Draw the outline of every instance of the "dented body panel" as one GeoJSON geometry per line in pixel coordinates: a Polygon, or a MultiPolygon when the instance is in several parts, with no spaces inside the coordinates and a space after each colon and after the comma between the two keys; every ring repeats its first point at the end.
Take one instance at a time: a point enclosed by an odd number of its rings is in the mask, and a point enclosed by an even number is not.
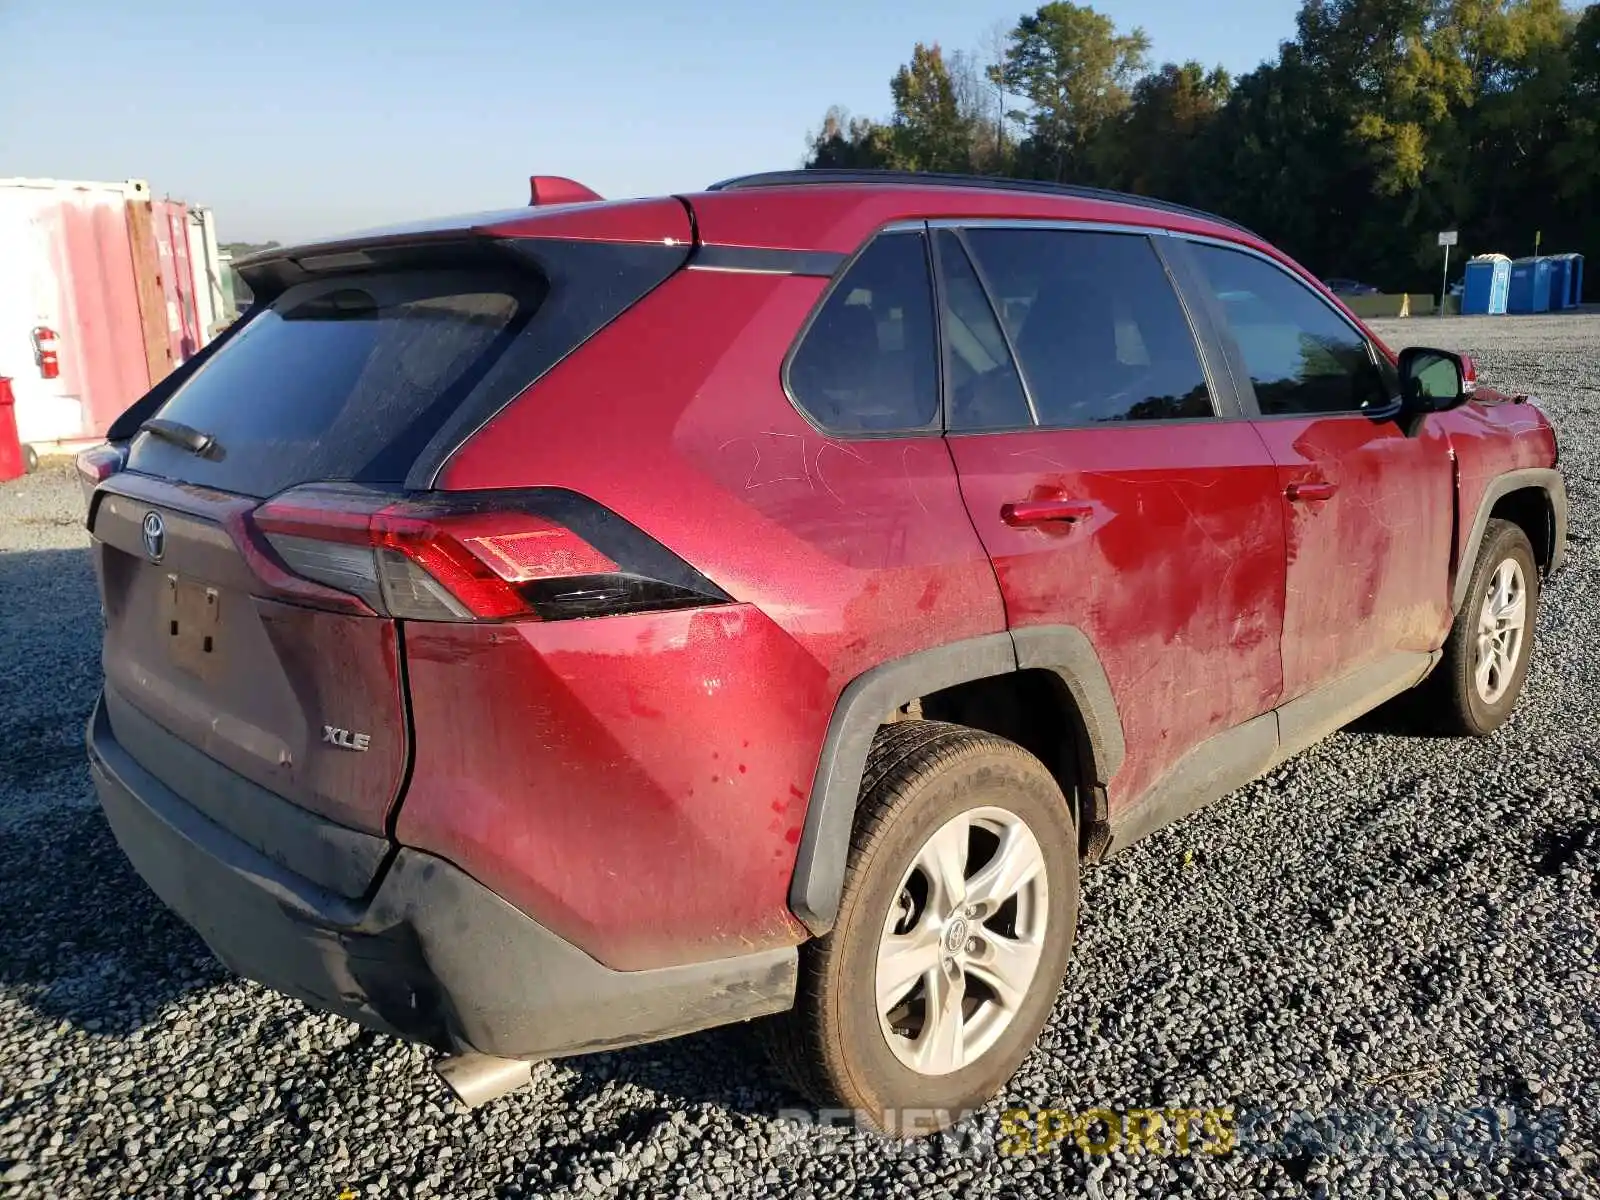
{"type": "Polygon", "coordinates": [[[1428,419],[1445,435],[1456,458],[1458,478],[1457,520],[1451,585],[1462,572],[1470,571],[1473,547],[1467,544],[1476,517],[1496,480],[1514,471],[1555,467],[1557,459],[1555,433],[1546,414],[1535,405],[1517,401],[1501,392],[1481,388],[1472,403],[1428,419]]]}
{"type": "Polygon", "coordinates": [[[103,659],[107,685],[148,718],[254,785],[349,829],[381,835],[401,787],[410,753],[396,624],[365,611],[325,611],[298,603],[314,590],[294,585],[275,590],[256,568],[262,553],[247,534],[240,517],[256,505],[254,499],[122,473],[99,492],[91,522],[106,619],[103,659]],[[151,513],[161,517],[163,539],[155,558],[143,534],[151,513]],[[330,740],[329,726],[345,736],[330,740]]]}
{"type": "Polygon", "coordinates": [[[1283,633],[1283,701],[1293,700],[1394,651],[1432,651],[1442,644],[1450,626],[1449,571],[1454,521],[1453,475],[1448,442],[1436,423],[1428,422],[1412,437],[1394,420],[1351,414],[1331,417],[1270,419],[1255,422],[1277,466],[1287,534],[1283,633]],[[1333,488],[1327,499],[1289,499],[1291,491],[1312,482],[1333,488]]]}
{"type": "Polygon", "coordinates": [[[566,930],[610,965],[650,965],[793,941],[803,933],[786,906],[799,834],[828,721],[846,685],[876,664],[1007,628],[993,570],[964,507],[949,450],[937,434],[847,441],[820,433],[791,405],[781,382],[782,359],[826,282],[818,278],[688,271],[674,277],[599,336],[591,352],[563,363],[452,458],[440,481],[451,490],[555,485],[597,497],[693,564],[740,604],[728,613],[525,627],[526,640],[451,666],[446,649],[480,642],[471,632],[410,628],[407,647],[418,740],[417,766],[397,830],[401,841],[486,870],[533,914],[566,930]],[[461,729],[477,686],[488,696],[517,696],[516,710],[538,712],[537,733],[491,742],[441,732],[461,729]],[[466,744],[478,746],[485,765],[472,782],[441,768],[466,744]],[[551,652],[575,680],[545,699],[551,652]],[[692,644],[668,655],[666,626],[681,623],[692,644]],[[634,699],[613,701],[582,679],[605,680],[634,699]],[[469,847],[450,823],[472,821],[469,847]]]}
{"type": "Polygon", "coordinates": [[[1121,721],[1127,756],[1109,788],[1112,812],[1137,797],[1195,744],[1274,707],[1282,691],[1279,642],[1283,618],[1284,519],[1275,466],[1248,423],[1191,424],[1178,437],[1170,427],[1123,427],[952,437],[950,442],[970,511],[992,557],[1012,629],[1072,622],[1087,633],[1106,673],[1121,721]],[[1011,527],[1000,516],[1003,505],[1042,496],[1064,496],[1092,510],[1085,520],[1057,526],[1011,527]]]}
{"type": "Polygon", "coordinates": [[[411,785],[396,828],[399,840],[461,865],[481,882],[610,968],[632,970],[724,957],[796,943],[803,933],[784,905],[816,754],[831,705],[822,668],[758,611],[744,604],[586,621],[477,626],[410,624],[405,634],[417,738],[411,785]]]}

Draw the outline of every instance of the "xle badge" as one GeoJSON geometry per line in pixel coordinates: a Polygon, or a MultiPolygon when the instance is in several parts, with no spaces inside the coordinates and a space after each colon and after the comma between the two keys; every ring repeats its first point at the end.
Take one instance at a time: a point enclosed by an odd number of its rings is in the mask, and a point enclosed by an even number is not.
{"type": "Polygon", "coordinates": [[[366,751],[370,744],[370,735],[366,733],[353,733],[347,730],[324,725],[323,742],[343,749],[355,751],[366,751]]]}

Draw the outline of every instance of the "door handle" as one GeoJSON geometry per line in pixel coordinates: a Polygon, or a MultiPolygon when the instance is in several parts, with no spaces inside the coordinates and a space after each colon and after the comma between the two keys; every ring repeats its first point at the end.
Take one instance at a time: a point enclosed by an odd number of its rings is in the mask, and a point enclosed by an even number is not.
{"type": "Polygon", "coordinates": [[[1330,499],[1337,492],[1337,484],[1323,480],[1290,483],[1286,489],[1286,498],[1292,502],[1321,501],[1330,499]]]}
{"type": "Polygon", "coordinates": [[[1001,520],[1009,526],[1019,527],[1058,522],[1070,524],[1089,519],[1095,513],[1092,503],[1062,498],[1045,498],[1005,503],[1001,509],[1001,520]]]}

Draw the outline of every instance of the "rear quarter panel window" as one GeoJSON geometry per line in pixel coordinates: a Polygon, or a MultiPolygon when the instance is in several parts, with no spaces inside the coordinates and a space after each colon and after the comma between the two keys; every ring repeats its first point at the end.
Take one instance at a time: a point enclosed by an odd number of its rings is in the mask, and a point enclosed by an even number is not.
{"type": "Polygon", "coordinates": [[[936,427],[938,416],[938,378],[932,292],[924,237],[915,231],[879,234],[847,268],[828,294],[791,357],[787,375],[790,393],[802,409],[821,427],[841,433],[912,431],[936,427]]]}

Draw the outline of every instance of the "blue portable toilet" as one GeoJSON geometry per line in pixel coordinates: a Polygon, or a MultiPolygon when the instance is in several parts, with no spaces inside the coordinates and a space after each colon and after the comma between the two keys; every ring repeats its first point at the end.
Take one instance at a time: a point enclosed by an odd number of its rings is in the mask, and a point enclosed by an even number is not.
{"type": "Polygon", "coordinates": [[[1462,315],[1501,315],[1507,312],[1510,278],[1512,263],[1508,257],[1500,254],[1476,255],[1468,261],[1465,270],[1461,309],[1462,315]]]}
{"type": "Polygon", "coordinates": [[[1528,314],[1549,311],[1549,285],[1550,263],[1544,256],[1515,259],[1512,264],[1507,311],[1514,314],[1528,314]]]}
{"type": "Polygon", "coordinates": [[[1566,266],[1563,256],[1559,255],[1546,256],[1548,270],[1546,307],[1550,312],[1558,311],[1566,307],[1566,266]]]}
{"type": "Polygon", "coordinates": [[[1569,252],[1551,257],[1550,308],[1554,310],[1576,308],[1582,301],[1583,255],[1569,252]]]}

